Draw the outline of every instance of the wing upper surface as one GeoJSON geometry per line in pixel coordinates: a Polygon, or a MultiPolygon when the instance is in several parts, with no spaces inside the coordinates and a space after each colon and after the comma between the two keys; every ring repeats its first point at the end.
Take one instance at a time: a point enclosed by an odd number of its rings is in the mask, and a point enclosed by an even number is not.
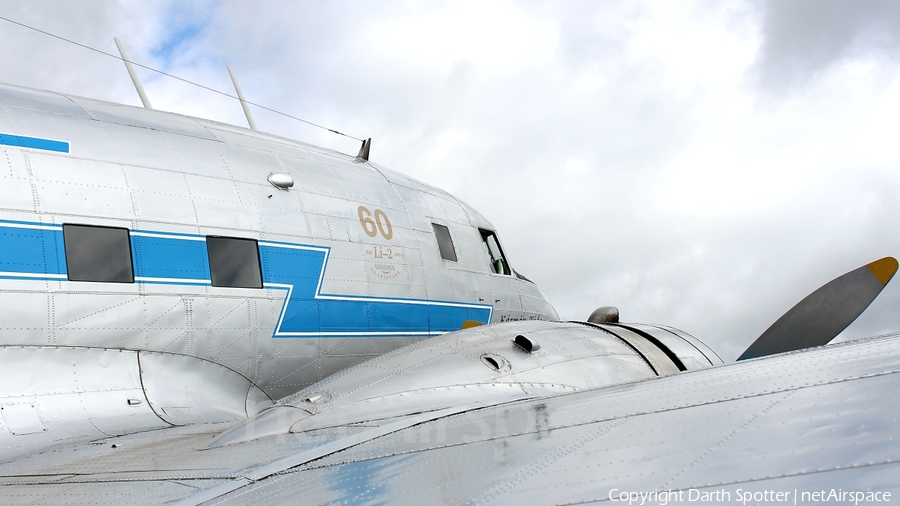
{"type": "MultiPolygon", "coordinates": [[[[175,500],[231,504],[351,502],[355,503],[516,502],[553,504],[610,500],[616,493],[662,491],[730,492],[764,490],[800,491],[839,488],[844,490],[897,491],[900,429],[894,421],[900,400],[900,334],[834,345],[583,392],[522,401],[460,413],[389,432],[268,477],[253,477],[254,468],[371,430],[373,424],[358,424],[269,437],[236,445],[204,449],[211,439],[230,424],[173,428],[76,445],[2,465],[0,496],[5,504],[61,504],[74,497],[89,503],[163,503],[175,500]],[[229,492],[217,497],[199,495],[215,487],[229,492]]],[[[396,423],[402,417],[377,423],[396,423]]]]}

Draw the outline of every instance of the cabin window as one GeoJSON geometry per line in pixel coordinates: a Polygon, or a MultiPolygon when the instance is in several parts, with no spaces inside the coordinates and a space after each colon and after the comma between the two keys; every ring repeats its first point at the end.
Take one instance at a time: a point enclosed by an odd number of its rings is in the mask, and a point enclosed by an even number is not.
{"type": "Polygon", "coordinates": [[[491,267],[494,273],[504,275],[511,275],[512,273],[507,261],[504,256],[495,232],[479,229],[486,249],[490,258],[491,267]]]}
{"type": "Polygon", "coordinates": [[[432,223],[435,235],[438,243],[440,254],[443,259],[455,262],[458,260],[457,257],[452,239],[448,227],[438,224],[432,223]]]}
{"type": "Polygon", "coordinates": [[[257,240],[249,239],[211,236],[207,236],[206,240],[209,260],[211,284],[216,287],[262,288],[260,261],[257,240]]]}
{"type": "Polygon", "coordinates": [[[134,283],[134,277],[129,232],[126,228],[63,224],[63,234],[68,280],[75,281],[134,283]]]}

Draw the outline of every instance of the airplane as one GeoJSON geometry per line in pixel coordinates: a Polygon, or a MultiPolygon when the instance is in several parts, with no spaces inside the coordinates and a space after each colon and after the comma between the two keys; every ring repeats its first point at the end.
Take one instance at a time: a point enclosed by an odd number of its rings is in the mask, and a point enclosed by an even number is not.
{"type": "Polygon", "coordinates": [[[698,338],[669,326],[620,322],[617,308],[601,307],[584,321],[564,322],[539,287],[513,268],[494,226],[476,210],[446,192],[369,161],[371,139],[353,156],[229,124],[11,85],[0,85],[0,145],[6,162],[0,192],[0,396],[0,496],[4,504],[55,504],[76,501],[94,504],[423,503],[740,502],[887,502],[897,494],[900,334],[825,345],[867,307],[898,269],[890,256],[851,271],[818,289],[788,312],[730,365],[698,338]]]}

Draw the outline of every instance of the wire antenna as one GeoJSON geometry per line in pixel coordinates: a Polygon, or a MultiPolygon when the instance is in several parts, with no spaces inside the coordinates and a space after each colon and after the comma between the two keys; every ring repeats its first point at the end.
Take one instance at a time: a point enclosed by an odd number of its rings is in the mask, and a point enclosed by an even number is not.
{"type": "MultiPolygon", "coordinates": [[[[95,52],[122,61],[126,61],[124,58],[90,46],[57,35],[8,18],[0,16],[0,19],[8,22],[63,41],[95,52]]],[[[362,142],[364,140],[324,126],[274,109],[254,102],[246,101],[246,104],[253,105],[262,109],[333,133],[342,136],[362,142]]],[[[239,97],[221,91],[157,69],[135,62],[130,62],[134,65],[156,73],[206,90],[236,100],[240,100],[239,97]]]]}

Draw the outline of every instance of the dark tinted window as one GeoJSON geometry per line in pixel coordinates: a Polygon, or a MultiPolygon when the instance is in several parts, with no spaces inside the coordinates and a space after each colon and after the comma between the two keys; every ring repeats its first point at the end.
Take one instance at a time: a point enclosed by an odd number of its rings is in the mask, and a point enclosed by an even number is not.
{"type": "Polygon", "coordinates": [[[63,230],[68,279],[74,281],[134,283],[134,279],[131,250],[128,229],[120,228],[63,224],[63,230]]]}
{"type": "Polygon", "coordinates": [[[441,256],[443,259],[457,262],[457,257],[451,236],[449,230],[446,226],[432,223],[433,228],[436,236],[441,256]]]}
{"type": "Polygon", "coordinates": [[[248,239],[208,236],[207,241],[212,286],[221,287],[262,288],[260,263],[257,240],[248,239]]]}

